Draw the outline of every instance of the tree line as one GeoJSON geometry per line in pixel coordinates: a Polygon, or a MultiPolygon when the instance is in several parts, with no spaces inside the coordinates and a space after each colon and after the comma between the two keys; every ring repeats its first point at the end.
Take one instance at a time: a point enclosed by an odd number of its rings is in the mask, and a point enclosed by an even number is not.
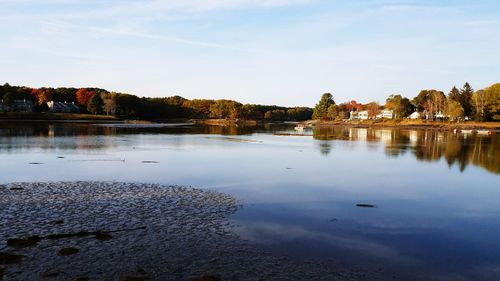
{"type": "Polygon", "coordinates": [[[395,118],[400,119],[405,118],[415,111],[423,114],[424,118],[432,120],[445,116],[451,120],[472,119],[479,121],[490,121],[500,120],[500,83],[476,91],[467,83],[460,89],[454,87],[446,94],[442,91],[433,89],[420,91],[414,98],[410,99],[399,94],[390,95],[382,105],[374,101],[364,104],[353,101],[336,104],[333,97],[330,93],[323,94],[320,100],[313,109],[306,107],[285,107],[273,105],[243,104],[233,100],[194,99],[190,100],[179,96],[173,96],[161,98],[139,97],[131,94],[112,92],[99,88],[34,88],[19,86],[12,86],[6,83],[0,86],[0,101],[7,105],[12,103],[16,100],[27,100],[35,103],[35,111],[42,112],[48,111],[47,102],[51,101],[73,103],[78,104],[82,110],[94,114],[105,114],[128,118],[155,119],[187,118],[202,119],[237,119],[279,121],[302,121],[311,119],[332,120],[348,119],[351,112],[366,110],[370,118],[374,118],[383,109],[392,110],[395,118]]]}
{"type": "Polygon", "coordinates": [[[392,110],[395,119],[402,119],[407,117],[414,112],[422,113],[423,118],[433,120],[444,118],[455,120],[471,119],[478,121],[500,121],[500,82],[483,89],[476,91],[471,87],[469,83],[465,83],[461,90],[454,86],[446,96],[443,91],[433,90],[422,90],[412,100],[399,94],[389,96],[386,100],[384,105],[380,105],[378,102],[373,101],[366,104],[361,104],[355,101],[345,102],[337,105],[331,93],[324,93],[321,98],[314,108],[313,113],[313,119],[330,120],[340,120],[349,118],[349,112],[367,110],[369,118],[374,118],[382,109],[392,110]]]}
{"type": "Polygon", "coordinates": [[[6,83],[0,86],[0,100],[7,104],[12,103],[16,100],[27,100],[35,103],[35,111],[40,112],[48,111],[47,102],[51,101],[60,102],[74,103],[80,106],[85,113],[113,115],[128,118],[155,119],[187,118],[202,119],[237,119],[279,121],[303,121],[312,119],[312,109],[307,107],[287,107],[272,105],[244,104],[231,100],[194,99],[190,100],[179,96],[173,96],[161,98],[141,97],[124,93],[110,92],[104,89],[96,88],[34,88],[19,86],[12,86],[6,83]]]}

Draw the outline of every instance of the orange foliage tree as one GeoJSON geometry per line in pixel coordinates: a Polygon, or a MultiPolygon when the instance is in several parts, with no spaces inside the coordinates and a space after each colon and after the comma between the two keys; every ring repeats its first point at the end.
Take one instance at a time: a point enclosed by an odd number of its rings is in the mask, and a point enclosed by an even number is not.
{"type": "Polygon", "coordinates": [[[36,101],[39,105],[41,105],[52,100],[53,100],[54,90],[55,89],[49,88],[40,88],[38,89],[32,89],[32,90],[31,94],[35,97],[36,101]]]}
{"type": "Polygon", "coordinates": [[[91,98],[96,94],[94,91],[83,88],[80,88],[76,93],[76,99],[78,104],[86,107],[91,98]]]}

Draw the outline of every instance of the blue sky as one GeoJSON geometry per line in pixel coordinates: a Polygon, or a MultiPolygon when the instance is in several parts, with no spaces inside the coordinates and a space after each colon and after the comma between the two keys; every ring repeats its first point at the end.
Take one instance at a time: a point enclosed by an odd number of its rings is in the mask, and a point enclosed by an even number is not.
{"type": "Polygon", "coordinates": [[[162,96],[179,95],[189,98],[227,98],[249,103],[313,106],[323,92],[331,92],[338,103],[353,99],[363,102],[376,101],[383,102],[389,94],[400,93],[411,98],[422,89],[436,88],[447,92],[453,85],[462,86],[467,80],[477,90],[500,81],[500,1],[376,0],[345,1],[329,0],[138,0],[0,0],[0,82],[37,87],[46,86],[93,86],[144,96],[162,96]]]}

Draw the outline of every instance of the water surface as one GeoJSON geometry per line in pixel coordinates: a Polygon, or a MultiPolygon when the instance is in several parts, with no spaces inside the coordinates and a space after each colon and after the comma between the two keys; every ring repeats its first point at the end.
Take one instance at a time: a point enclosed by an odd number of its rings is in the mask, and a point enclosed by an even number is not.
{"type": "Polygon", "coordinates": [[[385,279],[410,280],[500,280],[500,138],[498,134],[489,136],[456,134],[431,130],[370,129],[339,127],[314,128],[296,136],[292,125],[278,125],[259,127],[170,126],[166,127],[72,124],[2,124],[0,128],[0,182],[82,180],[124,181],[187,185],[214,189],[232,194],[242,199],[243,207],[232,219],[240,226],[236,230],[244,238],[268,250],[300,260],[318,259],[332,260],[347,267],[362,268],[378,271],[385,279]],[[362,208],[355,205],[360,204],[373,204],[375,208],[362,208]]]}

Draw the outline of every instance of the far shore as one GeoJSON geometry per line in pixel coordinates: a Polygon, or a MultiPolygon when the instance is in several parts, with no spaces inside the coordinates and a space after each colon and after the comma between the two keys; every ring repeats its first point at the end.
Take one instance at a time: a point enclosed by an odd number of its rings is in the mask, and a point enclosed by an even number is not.
{"type": "Polygon", "coordinates": [[[105,122],[114,121],[120,121],[121,119],[114,116],[106,115],[81,114],[65,113],[35,113],[13,112],[7,113],[0,113],[0,122],[53,122],[72,122],[76,121],[81,122],[87,121],[96,122],[101,121],[105,122]]]}
{"type": "Polygon", "coordinates": [[[392,128],[415,129],[436,129],[445,130],[464,129],[477,130],[479,129],[500,131],[500,122],[485,122],[467,121],[456,123],[458,122],[438,121],[416,120],[358,120],[328,121],[311,120],[303,123],[315,126],[347,126],[361,128],[392,128]]]}
{"type": "MultiPolygon", "coordinates": [[[[179,119],[145,120],[136,120],[107,115],[56,113],[0,113],[0,123],[66,123],[122,123],[189,123],[201,125],[220,126],[254,126],[272,123],[286,123],[282,121],[255,120],[235,119],[179,119]]],[[[483,130],[489,130],[500,131],[500,122],[487,122],[467,121],[457,122],[443,121],[411,120],[406,119],[404,120],[343,120],[329,121],[311,120],[299,122],[287,122],[321,127],[332,126],[345,126],[361,128],[392,128],[415,129],[427,129],[450,130],[458,129],[483,130]]]]}

